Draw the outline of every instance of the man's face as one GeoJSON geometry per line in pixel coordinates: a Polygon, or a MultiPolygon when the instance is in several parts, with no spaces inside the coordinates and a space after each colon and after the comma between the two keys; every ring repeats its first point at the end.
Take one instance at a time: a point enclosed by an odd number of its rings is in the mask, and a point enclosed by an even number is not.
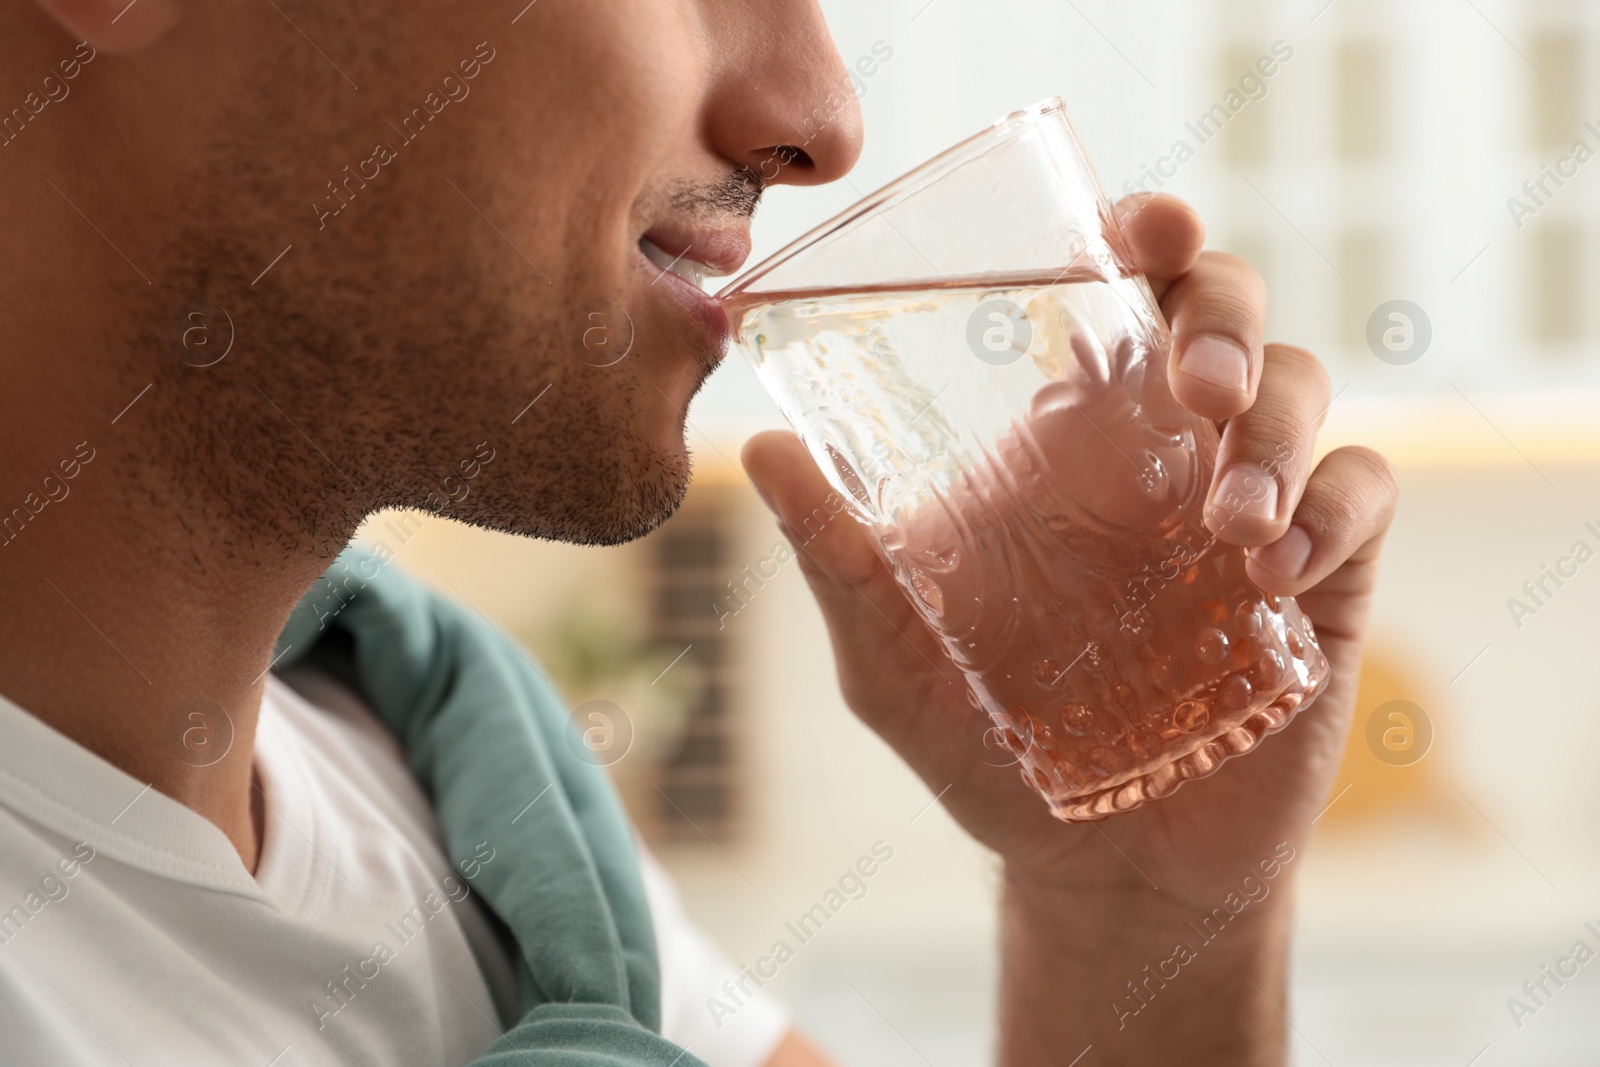
{"type": "Polygon", "coordinates": [[[616,542],[643,534],[675,508],[688,482],[685,408],[724,350],[726,318],[685,278],[699,262],[732,274],[749,253],[748,221],[763,183],[828,181],[849,169],[859,150],[859,116],[850,84],[813,0],[561,0],[326,4],[281,0],[276,4],[185,5],[180,24],[148,51],[103,59],[107,82],[144,64],[126,136],[157,160],[143,196],[172,210],[150,214],[147,241],[162,247],[129,338],[141,354],[128,384],[156,379],[149,416],[163,473],[216,519],[245,520],[284,539],[334,539],[339,527],[382,505],[421,506],[502,530],[577,541],[616,542]]]}

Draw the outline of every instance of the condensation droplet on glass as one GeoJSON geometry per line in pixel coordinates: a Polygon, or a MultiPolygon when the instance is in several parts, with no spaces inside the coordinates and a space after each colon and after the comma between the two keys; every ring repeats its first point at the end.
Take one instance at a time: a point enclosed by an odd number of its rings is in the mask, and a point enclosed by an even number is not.
{"type": "Polygon", "coordinates": [[[1232,711],[1241,710],[1249,704],[1254,694],[1253,688],[1247,678],[1241,673],[1236,673],[1227,678],[1220,687],[1219,700],[1224,709],[1232,711]]]}
{"type": "Polygon", "coordinates": [[[1034,676],[1039,683],[1048,687],[1058,683],[1063,673],[1059,665],[1053,659],[1045,658],[1035,662],[1033,669],[1034,676]]]}
{"type": "Polygon", "coordinates": [[[1095,714],[1087,705],[1074,703],[1064,706],[1061,711],[1062,726],[1068,734],[1077,737],[1085,737],[1093,732],[1095,724],[1095,714]]]}
{"type": "Polygon", "coordinates": [[[1221,663],[1228,655],[1230,644],[1227,636],[1223,631],[1215,627],[1207,627],[1200,632],[1196,640],[1195,649],[1197,657],[1204,663],[1212,665],[1221,663]]]}
{"type": "Polygon", "coordinates": [[[1275,650],[1269,649],[1262,652],[1255,663],[1261,684],[1268,685],[1276,682],[1281,678],[1285,668],[1283,657],[1275,650]]]}
{"type": "Polygon", "coordinates": [[[1239,605],[1235,613],[1235,624],[1238,631],[1242,636],[1252,637],[1258,634],[1262,628],[1262,622],[1258,603],[1253,600],[1247,600],[1239,605]]]}
{"type": "Polygon", "coordinates": [[[1119,632],[1124,638],[1136,642],[1146,640],[1152,635],[1154,627],[1153,620],[1148,611],[1141,607],[1124,614],[1121,618],[1119,632]]]}
{"type": "Polygon", "coordinates": [[[1104,670],[1107,665],[1105,655],[1100,645],[1092,640],[1086,643],[1082,656],[1082,661],[1090,670],[1098,672],[1104,670]]]}

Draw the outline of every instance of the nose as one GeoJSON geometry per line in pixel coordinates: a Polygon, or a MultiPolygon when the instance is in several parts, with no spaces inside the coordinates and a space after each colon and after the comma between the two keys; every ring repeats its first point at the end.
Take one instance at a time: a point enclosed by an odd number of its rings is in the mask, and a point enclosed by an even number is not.
{"type": "Polygon", "coordinates": [[[816,0],[776,0],[757,4],[718,5],[724,11],[748,11],[735,38],[739,44],[724,51],[707,111],[712,146],[722,155],[757,174],[764,184],[816,185],[834,181],[851,171],[862,148],[862,122],[855,81],[849,74],[827,28],[816,0]]]}

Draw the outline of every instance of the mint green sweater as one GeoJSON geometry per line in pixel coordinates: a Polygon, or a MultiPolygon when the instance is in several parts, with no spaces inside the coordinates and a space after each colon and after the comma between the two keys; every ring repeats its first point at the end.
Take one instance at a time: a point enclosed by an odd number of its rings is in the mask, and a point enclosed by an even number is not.
{"type": "Polygon", "coordinates": [[[474,1063],[478,1067],[704,1067],[699,1060],[660,1037],[660,988],[653,929],[628,822],[604,772],[578,757],[564,735],[574,727],[559,695],[522,651],[476,615],[429,591],[380,557],[353,547],[345,551],[296,607],[277,644],[278,665],[314,666],[357,690],[403,744],[412,770],[434,805],[450,856],[470,855],[478,842],[489,841],[498,857],[479,871],[472,885],[516,940],[522,1017],[474,1063]]]}

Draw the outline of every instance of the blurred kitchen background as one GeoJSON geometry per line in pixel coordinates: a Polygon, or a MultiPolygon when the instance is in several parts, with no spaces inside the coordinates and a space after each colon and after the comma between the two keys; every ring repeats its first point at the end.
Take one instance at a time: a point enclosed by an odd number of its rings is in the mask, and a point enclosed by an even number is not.
{"type": "MultiPolygon", "coordinates": [[[[1335,380],[1324,443],[1367,442],[1387,452],[1401,473],[1403,508],[1390,539],[1351,753],[1304,865],[1293,993],[1297,1064],[1448,1066],[1600,1063],[1600,964],[1586,965],[1534,1014],[1515,1020],[1506,1002],[1600,926],[1600,720],[1594,681],[1600,646],[1600,562],[1583,566],[1538,605],[1523,590],[1581,541],[1599,550],[1600,452],[1600,159],[1600,3],[1496,0],[823,0],[846,63],[876,59],[857,81],[868,141],[857,171],[833,188],[771,191],[756,221],[757,259],[1008,110],[1061,94],[1109,192],[1162,188],[1199,206],[1215,247],[1249,256],[1270,282],[1270,335],[1319,352],[1335,380]],[[1432,726],[1427,754],[1405,766],[1381,760],[1365,739],[1368,719],[1389,700],[1411,701],[1432,726]],[[1393,350],[1368,342],[1372,322],[1403,329],[1393,350]],[[1273,75],[1251,80],[1263,56],[1277,58],[1273,75]],[[1538,610],[1515,617],[1511,597],[1538,610]]],[[[428,518],[398,553],[401,565],[472,603],[541,656],[588,728],[632,730],[627,754],[610,766],[641,829],[680,881],[690,912],[741,963],[754,961],[877,840],[895,856],[769,986],[846,1065],[957,1067],[990,1059],[995,993],[995,868],[840,701],[824,632],[795,564],[774,561],[780,536],[736,463],[743,439],[782,420],[735,354],[690,410],[697,477],[684,511],[645,541],[611,551],[519,542],[428,518]]]]}

